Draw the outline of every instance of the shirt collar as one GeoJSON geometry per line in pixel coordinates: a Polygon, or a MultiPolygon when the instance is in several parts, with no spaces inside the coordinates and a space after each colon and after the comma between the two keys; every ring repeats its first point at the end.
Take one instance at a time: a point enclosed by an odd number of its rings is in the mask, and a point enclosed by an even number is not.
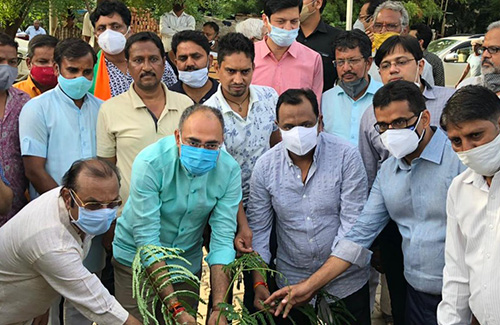
{"type": "MultiPolygon", "coordinates": [[[[462,182],[466,184],[470,184],[475,187],[486,192],[489,192],[489,187],[484,176],[481,175],[473,171],[473,170],[469,168],[464,172],[468,174],[464,178],[462,182]]],[[[500,177],[500,171],[495,174],[496,177],[500,177]]]]}
{"type": "Polygon", "coordinates": [[[437,98],[435,93],[435,89],[428,83],[423,79],[421,79],[422,83],[424,84],[424,88],[423,95],[426,100],[433,100],[437,98]]]}
{"type": "Polygon", "coordinates": [[[177,18],[181,18],[183,16],[188,16],[184,10],[180,16],[177,16],[173,10],[172,9],[169,13],[176,17],[177,18]]]}
{"type": "MultiPolygon", "coordinates": [[[[370,94],[374,95],[377,91],[381,87],[376,80],[375,80],[369,75],[370,80],[369,84],[364,94],[358,100],[358,101],[363,98],[366,94],[370,94]]],[[[345,92],[343,88],[339,86],[340,81],[337,85],[338,87],[338,95],[343,94],[345,94],[345,92]]]]}
{"type": "MultiPolygon", "coordinates": [[[[224,96],[222,92],[222,86],[219,82],[217,93],[216,91],[216,97],[217,97],[223,114],[229,113],[238,115],[239,116],[230,106],[224,96]]],[[[252,85],[250,85],[249,88],[250,95],[249,98],[249,110],[248,108],[247,116],[249,115],[253,105],[259,101],[258,97],[253,90],[252,85]]]]}
{"type": "MultiPolygon", "coordinates": [[[[297,58],[299,54],[300,48],[300,46],[297,41],[294,41],[290,46],[286,52],[284,53],[283,57],[288,53],[291,55],[295,58],[297,58]]],[[[258,42],[263,42],[263,49],[261,52],[261,57],[264,58],[267,56],[272,54],[272,52],[267,44],[266,40],[270,36],[265,36],[263,40],[258,42]]],[[[274,53],[272,56],[273,56],[274,59],[274,53]]]]}
{"type": "MultiPolygon", "coordinates": [[[[135,82],[133,82],[130,87],[128,91],[132,106],[135,108],[139,109],[143,108],[147,108],[147,107],[144,103],[141,97],[138,95],[133,86],[135,82]]],[[[165,108],[168,108],[168,110],[177,110],[177,108],[173,107],[168,107],[168,90],[164,83],[162,82],[160,83],[164,91],[166,99],[165,104],[165,108]]]]}
{"type": "Polygon", "coordinates": [[[299,33],[306,38],[308,38],[315,34],[316,32],[327,33],[327,30],[325,22],[321,18],[318,24],[313,32],[307,37],[303,34],[303,32],[301,28],[299,29],[299,33]]]}
{"type": "Polygon", "coordinates": [[[27,79],[30,89],[32,90],[39,95],[41,94],[41,92],[36,86],[34,83],[32,78],[29,74],[27,79]]]}
{"type": "MultiPolygon", "coordinates": [[[[432,137],[429,142],[426,146],[421,154],[417,159],[423,159],[436,164],[441,164],[442,159],[446,144],[448,140],[446,135],[439,128],[433,129],[434,133],[432,137]]],[[[397,159],[397,168],[408,171],[409,167],[404,158],[400,158],[402,159],[397,159]]]]}

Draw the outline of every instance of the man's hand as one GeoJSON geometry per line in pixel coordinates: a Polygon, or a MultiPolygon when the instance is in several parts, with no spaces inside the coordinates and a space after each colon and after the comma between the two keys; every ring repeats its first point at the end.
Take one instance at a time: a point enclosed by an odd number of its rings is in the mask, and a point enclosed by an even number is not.
{"type": "Polygon", "coordinates": [[[47,325],[48,323],[49,318],[49,314],[50,308],[47,312],[42,315],[38,316],[33,319],[32,325],[47,325]]]}
{"type": "Polygon", "coordinates": [[[253,251],[252,246],[252,242],[253,234],[248,224],[243,224],[245,225],[239,225],[237,234],[236,234],[234,242],[234,246],[239,256],[245,253],[250,253],[253,251]]]}
{"type": "Polygon", "coordinates": [[[212,310],[208,323],[208,325],[227,325],[228,323],[225,317],[220,312],[220,310],[212,310]]]}
{"type": "Polygon", "coordinates": [[[283,318],[287,317],[292,307],[299,306],[308,303],[312,298],[315,294],[307,280],[295,285],[285,287],[273,293],[264,303],[270,305],[274,307],[275,305],[274,301],[277,300],[282,300],[276,307],[274,315],[278,317],[283,310],[283,318]]]}
{"type": "Polygon", "coordinates": [[[179,324],[192,325],[197,325],[196,319],[186,311],[183,311],[176,315],[175,319],[179,324]]]}
{"type": "Polygon", "coordinates": [[[262,310],[264,307],[264,301],[265,301],[269,298],[270,294],[269,290],[263,285],[260,285],[255,288],[254,293],[255,291],[254,302],[254,307],[258,310],[262,310]]]}

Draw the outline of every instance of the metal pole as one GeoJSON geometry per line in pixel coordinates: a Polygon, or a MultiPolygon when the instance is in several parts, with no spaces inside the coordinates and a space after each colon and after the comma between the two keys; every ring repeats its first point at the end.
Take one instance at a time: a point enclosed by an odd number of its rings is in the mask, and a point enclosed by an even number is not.
{"type": "Polygon", "coordinates": [[[346,30],[351,30],[352,28],[353,9],[353,0],[347,0],[346,9],[346,30]]]}

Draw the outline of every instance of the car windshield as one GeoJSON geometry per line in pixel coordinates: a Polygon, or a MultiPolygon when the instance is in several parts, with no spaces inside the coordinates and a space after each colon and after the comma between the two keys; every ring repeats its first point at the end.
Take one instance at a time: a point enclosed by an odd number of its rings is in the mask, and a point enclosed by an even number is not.
{"type": "Polygon", "coordinates": [[[438,39],[440,40],[435,40],[431,42],[428,46],[427,50],[432,53],[437,54],[438,54],[447,48],[459,42],[458,40],[448,39],[438,39]]]}

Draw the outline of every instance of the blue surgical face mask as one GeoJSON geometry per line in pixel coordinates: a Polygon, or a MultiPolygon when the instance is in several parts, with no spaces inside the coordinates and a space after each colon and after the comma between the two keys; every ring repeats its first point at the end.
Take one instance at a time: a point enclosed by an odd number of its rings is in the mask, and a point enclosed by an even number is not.
{"type": "Polygon", "coordinates": [[[273,42],[277,45],[281,47],[287,47],[291,45],[296,39],[298,35],[299,31],[299,28],[290,30],[282,29],[271,25],[271,31],[269,34],[269,36],[273,42]]]}
{"type": "Polygon", "coordinates": [[[74,220],[73,216],[70,215],[72,222],[86,234],[96,236],[104,233],[109,230],[111,224],[116,217],[118,207],[112,209],[108,208],[101,209],[95,210],[89,210],[79,206],[79,213],[78,220],[74,220]]]}
{"type": "Polygon", "coordinates": [[[218,158],[220,150],[211,150],[203,148],[199,148],[181,144],[180,160],[182,164],[186,169],[189,173],[195,176],[200,176],[205,174],[214,168],[215,168],[218,158]]]}
{"type": "Polygon", "coordinates": [[[82,76],[73,79],[69,79],[65,78],[59,73],[58,80],[59,86],[66,95],[75,100],[82,99],[92,86],[92,80],[88,80],[86,77],[82,76]]]}

